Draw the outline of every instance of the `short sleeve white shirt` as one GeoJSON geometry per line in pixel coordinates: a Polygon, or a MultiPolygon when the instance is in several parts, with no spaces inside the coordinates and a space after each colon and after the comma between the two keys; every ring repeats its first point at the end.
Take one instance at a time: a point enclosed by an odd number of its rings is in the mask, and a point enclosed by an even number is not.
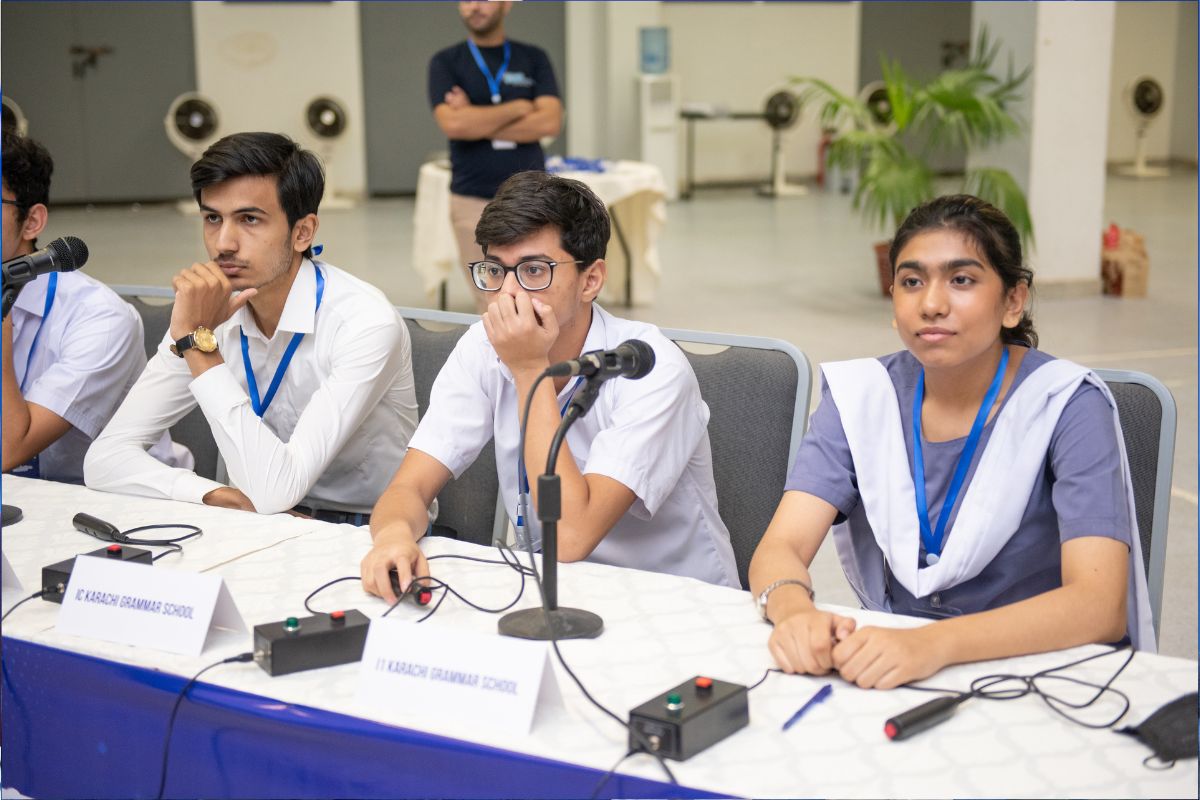
{"type": "Polygon", "coordinates": [[[86,481],[93,488],[195,502],[222,485],[185,470],[165,470],[141,458],[146,441],[199,405],[209,423],[233,485],[245,493],[260,513],[278,513],[302,503],[310,508],[369,513],[401,461],[418,418],[407,326],[380,290],[331,265],[305,259],[294,280],[275,333],[269,340],[258,328],[247,305],[214,331],[225,364],[193,378],[185,360],[171,353],[169,332],[126,400],[87,455],[86,481]],[[295,333],[304,334],[263,417],[253,411],[241,343],[242,331],[260,397],[264,398],[295,333]],[[320,309],[316,304],[316,269],[319,265],[325,284],[320,309]]]}
{"type": "Polygon", "coordinates": [[[100,433],[146,364],[141,320],[136,311],[108,287],[81,271],[57,273],[57,286],[52,307],[44,318],[50,275],[43,274],[23,287],[13,307],[13,360],[16,377],[26,401],[43,407],[69,422],[72,428],[38,455],[41,478],[67,482],[82,482],[84,456],[93,439],[100,433]]]}
{"type": "MultiPolygon", "coordinates": [[[[633,337],[645,341],[655,350],[656,366],[640,380],[612,379],[603,384],[592,410],[568,431],[567,444],[582,473],[608,476],[631,489],[637,498],[589,556],[590,561],[693,577],[712,583],[736,587],[740,586],[729,534],[718,513],[707,425],[710,414],[686,356],[652,324],[617,318],[593,304],[592,322],[582,351],[610,349],[633,337]]],[[[457,477],[471,464],[489,440],[494,438],[499,486],[511,520],[517,521],[519,496],[517,469],[520,403],[513,377],[489,343],[481,322],[464,333],[432,387],[429,408],[410,444],[445,465],[457,477]]],[[[535,519],[525,521],[535,542],[541,542],[535,519]]],[[[558,397],[564,406],[575,382],[568,382],[558,397]]],[[[543,466],[530,466],[533,475],[543,466]]]]}

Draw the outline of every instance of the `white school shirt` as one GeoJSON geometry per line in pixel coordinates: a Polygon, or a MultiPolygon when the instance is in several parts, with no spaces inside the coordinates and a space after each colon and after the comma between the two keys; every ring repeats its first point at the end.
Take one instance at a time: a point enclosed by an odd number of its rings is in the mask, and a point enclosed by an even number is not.
{"type": "MultiPolygon", "coordinates": [[[[42,323],[50,275],[45,273],[23,287],[11,311],[13,323],[13,362],[18,385],[24,383],[24,400],[43,407],[69,422],[72,428],[38,455],[40,478],[68,482],[82,483],[84,456],[91,443],[102,430],[146,364],[141,319],[135,310],[107,286],[81,271],[58,273],[54,304],[42,323]],[[38,345],[29,359],[36,335],[38,345]]],[[[191,453],[162,435],[152,450],[153,455],[175,466],[192,467],[191,453]]]]}
{"type": "MultiPolygon", "coordinates": [[[[652,324],[617,318],[595,305],[583,351],[610,349],[633,337],[645,341],[655,350],[656,365],[646,377],[636,380],[613,378],[604,383],[593,408],[569,430],[566,441],[581,472],[609,476],[632,490],[637,499],[589,555],[589,561],[692,577],[724,586],[740,587],[730,536],[718,513],[707,424],[710,415],[686,356],[652,324]]],[[[510,518],[515,523],[518,513],[519,414],[525,399],[518,398],[514,379],[491,345],[480,322],[463,334],[432,386],[429,407],[410,445],[438,460],[458,478],[494,437],[499,487],[510,518]]],[[[540,527],[530,500],[526,523],[536,544],[540,542],[540,527]]],[[[565,404],[575,382],[573,378],[559,395],[560,407],[565,404]]],[[[544,469],[544,462],[528,465],[531,482],[544,469]]]]}
{"type": "Polygon", "coordinates": [[[185,360],[171,353],[169,332],[115,416],[88,453],[84,475],[89,488],[194,502],[223,485],[184,470],[170,470],[145,457],[146,444],[198,404],[210,425],[233,486],[244,492],[260,513],[279,513],[302,503],[313,508],[369,513],[402,459],[418,418],[408,330],[397,312],[378,289],[333,266],[318,261],[326,285],[318,313],[314,264],[305,258],[294,281],[274,336],[268,340],[259,330],[247,305],[214,330],[225,364],[193,378],[185,360]],[[239,334],[244,329],[260,397],[264,398],[293,333],[305,333],[274,398],[261,420],[252,409],[239,334]]]}

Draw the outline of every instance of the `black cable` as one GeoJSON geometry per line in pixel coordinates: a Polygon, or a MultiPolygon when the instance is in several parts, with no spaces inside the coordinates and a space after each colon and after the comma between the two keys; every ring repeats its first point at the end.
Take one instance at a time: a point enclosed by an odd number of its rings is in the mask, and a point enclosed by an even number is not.
{"type": "Polygon", "coordinates": [[[348,576],[346,577],[337,578],[326,583],[311,592],[305,599],[303,604],[306,610],[311,614],[315,615],[326,612],[319,612],[315,610],[310,606],[310,602],[318,593],[335,584],[347,581],[361,580],[361,576],[348,576]]]}
{"type": "Polygon", "coordinates": [[[83,513],[76,515],[74,522],[76,529],[85,534],[102,541],[141,546],[164,546],[170,549],[152,557],[151,561],[156,561],[160,558],[171,553],[182,553],[183,549],[180,543],[203,535],[202,529],[194,525],[183,523],[168,523],[139,526],[125,531],[119,531],[112,524],[83,513]],[[129,536],[146,530],[178,529],[187,530],[187,534],[167,539],[134,539],[129,536]]]}
{"type": "Polygon", "coordinates": [[[179,543],[204,535],[202,529],[193,525],[181,523],[165,523],[140,526],[128,530],[121,533],[123,543],[134,545],[149,546],[163,546],[171,549],[152,557],[152,562],[164,556],[174,553],[182,554],[183,548],[179,543]],[[184,535],[168,539],[141,540],[129,538],[130,534],[151,530],[160,530],[163,529],[180,529],[191,531],[184,535]]]}
{"type": "Polygon", "coordinates": [[[168,721],[163,753],[160,781],[156,797],[162,800],[164,794],[167,775],[170,746],[175,720],[181,703],[191,686],[206,672],[216,667],[230,663],[242,663],[252,661],[254,656],[254,652],[245,652],[238,655],[211,664],[203,668],[184,684],[177,696],[168,721]]]}
{"type": "Polygon", "coordinates": [[[768,668],[760,679],[753,684],[747,687],[747,692],[754,690],[764,683],[772,673],[782,673],[783,671],[778,668],[768,668]]]}
{"type": "Polygon", "coordinates": [[[967,692],[905,683],[901,688],[948,694],[961,703],[973,698],[997,701],[1015,700],[1031,695],[1037,696],[1052,710],[1070,722],[1091,729],[1104,729],[1115,726],[1130,709],[1130,699],[1125,693],[1111,686],[1130,663],[1136,651],[1130,649],[1127,657],[1103,685],[1064,675],[1054,674],[1093,660],[1119,652],[1126,648],[1117,647],[1027,675],[999,673],[982,676],[973,680],[967,692]],[[1107,693],[1121,699],[1123,708],[1112,720],[1100,723],[1089,722],[1072,715],[1063,709],[1080,710],[1091,707],[1107,693]],[[1095,689],[1095,693],[1082,702],[1072,702],[1037,685],[1039,680],[1043,682],[1055,680],[1095,689]],[[1003,684],[1016,683],[1011,688],[1003,684]]]}
{"type": "Polygon", "coordinates": [[[0,617],[0,622],[7,618],[10,614],[23,604],[31,600],[44,596],[48,590],[44,589],[24,598],[19,601],[0,617]]]}
{"type": "Polygon", "coordinates": [[[1117,724],[1130,709],[1130,699],[1125,693],[1112,687],[1113,683],[1131,662],[1136,651],[1131,648],[1127,657],[1120,666],[1104,684],[1098,684],[1069,676],[1053,674],[1092,660],[1116,653],[1125,648],[1115,648],[1065,664],[1046,669],[1028,676],[997,674],[980,677],[971,682],[971,696],[993,700],[1012,700],[1032,694],[1038,697],[1052,710],[1072,723],[1091,729],[1105,729],[1117,724]],[[1063,708],[1080,710],[1091,707],[1106,693],[1111,693],[1122,701],[1123,708],[1111,721],[1100,723],[1091,723],[1067,713],[1063,708]],[[1075,704],[1036,685],[1039,680],[1055,680],[1095,689],[1095,693],[1087,700],[1075,704]],[[992,687],[1015,680],[1023,685],[1018,688],[1005,688],[997,689],[992,687]]]}
{"type": "MultiPolygon", "coordinates": [[[[514,600],[501,608],[491,609],[478,605],[450,587],[448,583],[432,576],[419,576],[412,579],[422,581],[426,587],[435,590],[443,590],[438,600],[425,616],[421,617],[417,622],[423,621],[439,608],[447,594],[453,594],[470,607],[485,613],[501,613],[510,609],[520,601],[525,589],[525,579],[530,573],[529,569],[516,561],[516,557],[505,543],[497,543],[497,547],[501,556],[500,560],[453,554],[444,554],[427,557],[427,561],[445,558],[450,558],[488,564],[505,565],[517,572],[522,578],[518,594],[514,600]]],[[[361,580],[361,576],[347,576],[331,580],[313,590],[304,600],[304,608],[311,614],[327,613],[315,610],[310,604],[315,596],[326,589],[340,582],[361,580]]],[[[386,616],[400,604],[402,597],[387,609],[382,616],[386,616]]]]}
{"type": "MultiPolygon", "coordinates": [[[[537,567],[531,537],[526,534],[524,544],[529,560],[529,568],[533,573],[542,603],[546,627],[550,637],[549,641],[561,666],[589,702],[624,728],[636,739],[645,752],[649,753],[655,757],[671,784],[678,785],[678,781],[661,755],[654,750],[643,734],[594,698],[566,662],[561,652],[549,610],[546,606],[545,591],[537,567]]],[[[549,376],[544,371],[534,382],[527,397],[523,414],[520,421],[520,433],[518,467],[518,479],[525,475],[524,456],[528,417],[536,390],[542,380],[549,376]]],[[[522,514],[528,526],[528,508],[524,508],[522,514]]],[[[525,505],[522,497],[519,504],[525,505]]]]}
{"type": "Polygon", "coordinates": [[[623,762],[641,751],[635,750],[629,750],[622,756],[617,761],[602,777],[594,789],[590,796],[591,800],[596,800],[600,795],[601,791],[605,785],[612,777],[623,762]]]}

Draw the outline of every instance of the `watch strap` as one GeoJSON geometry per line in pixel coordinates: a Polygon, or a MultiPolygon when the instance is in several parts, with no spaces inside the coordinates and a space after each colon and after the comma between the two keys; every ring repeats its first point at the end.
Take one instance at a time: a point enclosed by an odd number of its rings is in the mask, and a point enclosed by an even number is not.
{"type": "Polygon", "coordinates": [[[194,332],[188,334],[177,340],[174,344],[170,345],[170,351],[179,357],[183,359],[185,351],[195,346],[195,337],[194,332]]]}
{"type": "Polygon", "coordinates": [[[776,581],[767,586],[759,595],[756,602],[760,614],[764,621],[769,621],[767,614],[767,606],[770,594],[776,589],[786,585],[798,585],[804,588],[808,592],[810,599],[815,601],[815,593],[811,586],[806,582],[799,579],[784,578],[776,581]]]}
{"type": "Polygon", "coordinates": [[[207,353],[219,351],[213,332],[203,326],[198,326],[195,330],[178,340],[170,346],[170,350],[181,359],[188,349],[194,348],[207,353]],[[200,343],[199,339],[201,335],[211,340],[212,344],[211,349],[200,343]]]}

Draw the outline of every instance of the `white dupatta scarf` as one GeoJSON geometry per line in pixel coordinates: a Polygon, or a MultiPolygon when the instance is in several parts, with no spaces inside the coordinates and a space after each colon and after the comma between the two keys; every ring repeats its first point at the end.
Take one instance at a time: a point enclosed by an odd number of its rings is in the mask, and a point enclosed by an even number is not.
{"type": "Polygon", "coordinates": [[[994,421],[993,430],[960,503],[952,536],[948,536],[937,564],[918,569],[920,538],[914,487],[896,391],[884,364],[872,358],[822,364],[822,371],[840,415],[854,462],[860,498],[875,537],[852,536],[848,521],[834,527],[834,538],[846,576],[867,609],[890,611],[885,593],[884,560],[897,580],[915,597],[921,598],[967,581],[980,573],[1017,531],[1063,408],[1084,380],[1097,386],[1110,404],[1121,457],[1132,534],[1127,631],[1136,648],[1154,652],[1156,646],[1136,519],[1129,466],[1114,399],[1104,382],[1084,367],[1058,358],[1037,368],[1017,386],[994,421]]]}

